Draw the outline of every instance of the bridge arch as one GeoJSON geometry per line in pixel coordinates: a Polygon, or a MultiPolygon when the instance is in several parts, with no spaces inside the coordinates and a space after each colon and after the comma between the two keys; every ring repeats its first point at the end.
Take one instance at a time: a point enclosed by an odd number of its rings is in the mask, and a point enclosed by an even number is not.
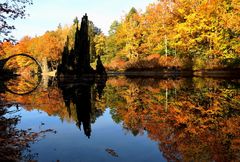
{"type": "Polygon", "coordinates": [[[18,56],[21,56],[29,58],[34,61],[37,65],[38,66],[38,70],[41,74],[42,73],[42,69],[41,65],[38,60],[37,60],[33,57],[27,54],[23,53],[19,54],[15,54],[3,60],[3,65],[2,66],[3,68],[5,64],[11,59],[18,56]]]}
{"type": "Polygon", "coordinates": [[[5,85],[4,83],[7,92],[9,92],[13,94],[22,96],[30,94],[36,90],[40,84],[42,79],[42,76],[39,76],[36,86],[35,86],[31,88],[26,91],[22,92],[15,91],[10,89],[5,82],[5,85]]]}
{"type": "MultiPolygon", "coordinates": [[[[1,60],[0,61],[0,71],[2,70],[9,60],[15,57],[20,56],[30,58],[37,66],[38,70],[37,74],[42,74],[42,69],[41,65],[38,60],[31,56],[25,53],[21,53],[19,54],[15,54],[5,59],[1,60]]],[[[13,94],[20,95],[26,95],[31,93],[37,89],[40,84],[42,79],[42,75],[38,75],[38,79],[35,86],[31,88],[26,91],[22,92],[15,91],[8,87],[7,83],[4,83],[5,86],[4,87],[6,90],[7,91],[13,94]]]]}

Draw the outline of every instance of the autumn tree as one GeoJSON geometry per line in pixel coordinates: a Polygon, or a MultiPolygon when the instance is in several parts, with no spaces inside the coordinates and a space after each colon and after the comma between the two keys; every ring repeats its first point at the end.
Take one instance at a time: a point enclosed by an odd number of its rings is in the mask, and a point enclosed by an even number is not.
{"type": "Polygon", "coordinates": [[[18,54],[19,53],[26,53],[26,54],[30,53],[30,49],[29,48],[32,38],[28,36],[26,36],[22,38],[17,44],[15,48],[16,48],[18,54]]]}
{"type": "Polygon", "coordinates": [[[239,91],[238,82],[228,82],[221,80],[196,78],[192,79],[169,80],[141,79],[134,79],[112,78],[107,83],[106,92],[103,97],[106,103],[105,107],[110,107],[110,111],[113,119],[117,122],[122,124],[123,128],[134,135],[140,135],[146,133],[151,140],[158,142],[160,151],[168,161],[190,161],[194,160],[207,161],[218,161],[222,159],[226,160],[238,161],[239,143],[239,107],[238,99],[239,97],[239,91]],[[167,104],[168,108],[166,112],[166,102],[165,89],[168,88],[169,92],[168,100],[167,104]]]}
{"type": "Polygon", "coordinates": [[[139,22],[138,17],[139,19],[139,14],[137,10],[134,8],[132,8],[126,16],[125,19],[121,25],[118,29],[119,29],[116,33],[119,43],[123,45],[123,47],[121,50],[122,53],[126,55],[124,56],[131,61],[135,61],[139,59],[139,53],[138,48],[140,44],[141,38],[141,33],[139,36],[139,22]]]}
{"type": "Polygon", "coordinates": [[[88,33],[89,31],[90,46],[90,62],[94,62],[96,58],[97,53],[96,52],[96,46],[95,37],[96,37],[102,33],[100,28],[96,27],[92,21],[89,21],[89,29],[88,33]]]}
{"type": "Polygon", "coordinates": [[[105,42],[106,44],[106,38],[102,32],[101,34],[100,34],[96,36],[95,37],[94,39],[96,51],[96,55],[100,55],[98,56],[104,55],[106,51],[106,47],[105,42]]]}
{"type": "Polygon", "coordinates": [[[162,1],[158,1],[148,6],[145,13],[140,13],[135,8],[131,9],[127,15],[122,19],[117,28],[114,28],[115,22],[113,24],[113,30],[110,30],[109,36],[107,38],[106,49],[111,49],[112,47],[116,47],[114,53],[116,55],[109,60],[113,60],[120,57],[126,62],[139,62],[133,66],[137,66],[142,63],[136,60],[149,60],[152,55],[158,55],[158,65],[174,66],[183,69],[195,70],[208,69],[239,68],[240,64],[239,53],[239,25],[237,25],[239,19],[239,2],[236,0],[226,1],[228,0],[213,0],[209,1],[201,0],[164,0],[162,1]],[[162,56],[165,56],[164,60],[162,56]]]}
{"type": "Polygon", "coordinates": [[[5,42],[1,42],[0,45],[0,58],[3,59],[8,57],[14,54],[16,54],[17,50],[15,47],[15,46],[12,42],[8,41],[3,41],[5,42]]]}
{"type": "Polygon", "coordinates": [[[118,28],[122,25],[117,21],[115,19],[111,25],[109,30],[108,33],[109,34],[106,38],[106,42],[105,43],[106,47],[105,51],[106,49],[105,58],[106,62],[108,62],[114,58],[119,50],[122,48],[122,45],[118,43],[116,42],[118,42],[117,38],[116,33],[118,30],[118,28]]]}

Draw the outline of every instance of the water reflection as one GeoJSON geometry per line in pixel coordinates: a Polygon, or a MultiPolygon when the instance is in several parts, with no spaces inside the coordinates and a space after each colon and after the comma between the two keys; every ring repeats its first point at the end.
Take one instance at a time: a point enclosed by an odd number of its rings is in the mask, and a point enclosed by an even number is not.
{"type": "MultiPolygon", "coordinates": [[[[159,142],[159,148],[167,160],[172,161],[193,161],[197,159],[201,161],[224,161],[239,160],[239,138],[240,132],[239,128],[240,124],[239,116],[240,112],[240,102],[239,81],[230,80],[232,81],[208,79],[195,78],[191,79],[167,80],[156,81],[155,79],[150,79],[143,82],[138,79],[125,80],[119,81],[110,80],[113,86],[108,87],[116,92],[114,97],[121,103],[112,102],[108,103],[112,109],[113,116],[119,121],[123,121],[123,127],[129,130],[135,135],[147,131],[149,137],[155,141],[159,142]]],[[[108,99],[112,97],[108,95],[108,99]]]]}
{"type": "MultiPolygon", "coordinates": [[[[172,79],[140,78],[112,77],[108,79],[106,83],[101,79],[96,82],[84,79],[82,81],[70,83],[55,83],[55,81],[51,81],[47,89],[40,86],[33,93],[23,96],[17,96],[8,92],[1,95],[7,102],[14,102],[18,103],[27,110],[37,109],[45,112],[50,116],[57,116],[63,121],[74,122],[79,129],[83,128],[84,134],[88,137],[93,136],[94,131],[92,125],[97,125],[96,119],[101,116],[105,117],[104,113],[109,107],[111,117],[115,123],[121,125],[126,134],[133,135],[137,138],[146,134],[148,138],[157,143],[159,150],[167,161],[239,161],[240,159],[240,102],[240,80],[223,80],[207,78],[179,78],[172,79]]],[[[126,155],[129,159],[124,159],[131,161],[130,152],[124,151],[119,157],[126,155]]],[[[136,153],[139,151],[141,144],[144,140],[134,147],[136,153]]],[[[110,135],[106,133],[105,136],[110,138],[105,142],[111,145],[110,135]]],[[[111,133],[111,137],[119,134],[121,130],[111,133]]],[[[159,161],[159,157],[154,157],[150,161],[159,161]]],[[[124,136],[117,140],[124,142],[126,137],[124,136]]],[[[95,133],[101,134],[103,132],[96,131],[95,133]]],[[[93,146],[98,147],[97,141],[93,146]]],[[[104,150],[113,150],[106,147],[104,150]]],[[[138,161],[146,160],[143,158],[138,161]]]]}
{"type": "Polygon", "coordinates": [[[31,128],[30,128],[26,130],[20,129],[16,127],[20,122],[22,117],[18,114],[21,110],[18,104],[6,103],[4,105],[2,98],[0,98],[1,103],[0,106],[0,157],[0,161],[33,161],[37,158],[38,154],[36,153],[32,153],[30,148],[29,145],[39,140],[48,133],[52,133],[55,131],[51,129],[41,130],[33,132],[31,128]]]}
{"type": "Polygon", "coordinates": [[[59,88],[62,92],[62,96],[70,118],[72,114],[76,114],[76,125],[77,125],[80,130],[82,125],[85,135],[89,138],[91,135],[91,123],[94,123],[97,117],[101,116],[103,112],[100,110],[96,109],[95,105],[96,99],[96,92],[98,92],[99,99],[100,98],[101,98],[105,84],[105,80],[100,78],[100,81],[95,82],[91,80],[79,80],[79,83],[67,83],[69,84],[60,83],[59,88]]]}

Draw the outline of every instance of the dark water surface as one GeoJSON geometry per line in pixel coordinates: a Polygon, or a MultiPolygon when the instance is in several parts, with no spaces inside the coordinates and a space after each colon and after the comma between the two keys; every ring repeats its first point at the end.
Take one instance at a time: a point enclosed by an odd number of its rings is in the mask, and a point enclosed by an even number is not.
{"type": "Polygon", "coordinates": [[[187,78],[141,78],[137,77],[131,78],[122,77],[110,77],[106,82],[100,81],[90,84],[87,79],[77,82],[68,83],[64,82],[58,83],[52,80],[43,80],[37,88],[35,84],[23,84],[19,82],[15,85],[13,80],[10,84],[3,84],[9,86],[8,88],[15,92],[20,91],[22,95],[14,94],[6,90],[1,92],[1,106],[6,107],[9,111],[19,109],[15,114],[5,114],[5,117],[10,117],[14,115],[20,115],[20,120],[16,126],[17,129],[28,130],[32,132],[39,132],[45,130],[53,130],[45,133],[37,141],[31,142],[28,151],[22,149],[22,154],[32,154],[31,159],[44,162],[52,161],[81,162],[106,162],[110,161],[125,162],[193,161],[240,161],[240,80],[235,79],[187,78]],[[29,94],[27,92],[32,86],[35,90],[29,94]]]}

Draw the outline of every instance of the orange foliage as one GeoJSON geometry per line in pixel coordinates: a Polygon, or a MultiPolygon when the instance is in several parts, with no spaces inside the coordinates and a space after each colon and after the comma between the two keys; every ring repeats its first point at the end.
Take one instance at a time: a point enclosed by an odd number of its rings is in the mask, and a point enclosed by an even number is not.
{"type": "MultiPolygon", "coordinates": [[[[240,126],[239,119],[239,105],[234,98],[239,98],[240,94],[236,91],[229,91],[226,89],[220,88],[216,91],[211,87],[218,87],[220,83],[209,80],[204,80],[203,83],[194,83],[195,85],[202,86],[190,91],[191,85],[186,84],[184,80],[176,81],[169,81],[159,80],[158,88],[149,86],[142,84],[140,86],[132,81],[121,85],[123,91],[120,91],[119,86],[117,93],[125,99],[115,110],[116,115],[123,121],[123,127],[134,134],[142,134],[146,130],[150,138],[159,142],[159,147],[168,161],[190,161],[194,160],[211,161],[211,160],[218,161],[223,159],[225,161],[238,161],[239,145],[240,130],[237,128],[240,126]],[[210,86],[206,92],[206,85],[210,86]],[[173,93],[176,87],[176,94],[173,93]],[[229,102],[224,102],[227,98],[229,102]],[[226,96],[232,96],[231,99],[226,96]],[[227,109],[229,108],[233,109],[230,111],[227,109]],[[232,113],[235,115],[230,115],[232,113]]],[[[111,79],[107,84],[112,84],[111,79]]],[[[195,80],[195,82],[199,82],[201,80],[195,80]]]]}
{"type": "Polygon", "coordinates": [[[47,113],[48,115],[53,116],[58,116],[62,119],[68,120],[72,120],[74,119],[69,119],[69,115],[66,107],[60,90],[56,88],[48,88],[47,92],[46,90],[42,88],[38,88],[37,90],[32,93],[28,95],[21,96],[17,96],[9,93],[7,93],[3,96],[7,102],[8,101],[19,103],[22,106],[27,110],[30,111],[36,109],[41,110],[47,113]]]}
{"type": "Polygon", "coordinates": [[[121,78],[119,77],[117,78],[112,78],[108,80],[107,79],[107,84],[109,84],[113,86],[121,87],[126,85],[127,83],[126,79],[125,78],[121,78]]]}
{"type": "Polygon", "coordinates": [[[105,68],[110,71],[113,70],[113,71],[117,71],[125,69],[126,64],[127,63],[120,58],[121,57],[117,57],[113,59],[113,61],[112,59],[110,63],[105,65],[105,68]]]}
{"type": "Polygon", "coordinates": [[[17,49],[17,53],[24,53],[29,54],[30,52],[29,47],[32,40],[29,36],[26,36],[22,38],[16,46],[15,48],[17,49]]]}
{"type": "MultiPolygon", "coordinates": [[[[168,161],[192,161],[196,160],[203,161],[239,161],[240,131],[240,111],[239,109],[240,105],[239,100],[240,96],[239,89],[230,88],[235,84],[225,85],[225,81],[216,81],[212,79],[200,79],[196,78],[192,79],[165,80],[161,79],[139,79],[119,77],[120,78],[111,78],[107,81],[104,95],[100,101],[95,102],[95,106],[103,110],[110,106],[112,118],[118,122],[122,122],[123,128],[135,135],[140,135],[147,132],[149,138],[159,143],[159,148],[168,161]]],[[[20,103],[30,110],[34,107],[44,111],[51,115],[57,115],[62,119],[68,119],[68,113],[59,89],[55,88],[49,88],[48,91],[40,88],[31,95],[17,97],[7,93],[5,98],[10,101],[16,101],[20,103]]]]}

